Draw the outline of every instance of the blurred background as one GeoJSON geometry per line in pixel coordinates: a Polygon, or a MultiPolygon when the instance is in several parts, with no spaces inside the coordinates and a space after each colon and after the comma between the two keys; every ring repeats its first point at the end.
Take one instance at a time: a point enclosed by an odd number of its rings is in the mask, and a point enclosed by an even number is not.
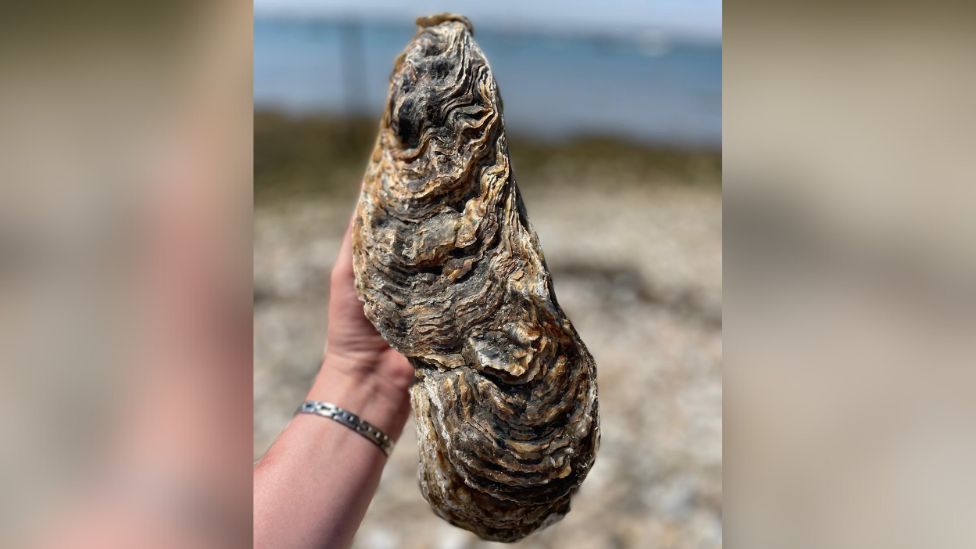
{"type": "MultiPolygon", "coordinates": [[[[598,360],[605,439],[596,466],[564,522],[522,543],[523,547],[704,547],[865,549],[972,548],[976,388],[976,197],[975,10],[972,3],[726,1],[722,35],[722,127],[703,139],[701,119],[712,120],[720,105],[700,67],[717,62],[718,5],[686,2],[461,2],[449,7],[471,16],[506,96],[516,173],[551,265],[560,299],[598,360]],[[674,67],[686,42],[700,62],[674,67]],[[701,109],[658,108],[706,98],[701,109]],[[722,132],[724,182],[719,183],[718,130],[722,132]],[[628,85],[605,85],[591,74],[609,75],[628,85]],[[559,48],[576,54],[572,64],[558,58],[559,48]],[[644,105],[632,103],[640,80],[644,105]]],[[[326,326],[327,275],[371,145],[391,59],[411,34],[413,17],[446,8],[433,2],[258,4],[255,25],[247,3],[89,1],[16,3],[0,19],[0,511],[0,547],[26,547],[31,533],[54,539],[47,548],[247,547],[252,457],[261,453],[301,399],[321,354],[326,326]],[[307,99],[283,97],[260,71],[268,16],[294,41],[341,35],[362,62],[343,67],[340,45],[311,60],[325,65],[293,75],[320,82],[307,99]],[[254,265],[254,415],[251,398],[249,276],[254,265]],[[372,53],[376,24],[400,35],[384,54],[372,53]],[[252,167],[256,209],[250,218],[252,167]]],[[[475,547],[483,545],[434,517],[416,490],[414,443],[408,427],[357,542],[360,547],[475,547]]],[[[283,50],[270,68],[306,63],[311,46],[283,50]]]]}
{"type": "Polygon", "coordinates": [[[752,0],[725,3],[724,172],[725,251],[724,498],[727,544],[751,549],[798,548],[851,549],[933,547],[960,549],[974,546],[976,437],[972,428],[976,419],[976,184],[976,72],[970,69],[976,45],[976,6],[971,2],[791,2],[752,0]]]}
{"type": "MultiPolygon", "coordinates": [[[[259,0],[255,3],[254,42],[254,396],[254,456],[262,455],[303,398],[318,367],[327,328],[328,275],[354,204],[385,101],[393,60],[415,33],[415,17],[448,10],[469,16],[503,93],[514,171],[545,252],[559,299],[598,362],[603,440],[596,464],[564,521],[519,543],[517,547],[636,547],[712,548],[722,546],[722,359],[721,4],[717,0],[645,2],[451,2],[333,1],[311,2],[259,0]]],[[[354,545],[361,548],[468,548],[494,546],[437,518],[420,495],[416,479],[417,453],[412,421],[398,446],[354,545]]]]}
{"type": "Polygon", "coordinates": [[[251,475],[250,240],[251,182],[251,6],[222,1],[149,3],[93,0],[85,2],[38,2],[7,4],[0,22],[0,447],[0,547],[75,549],[242,547],[249,545],[251,475]]]}

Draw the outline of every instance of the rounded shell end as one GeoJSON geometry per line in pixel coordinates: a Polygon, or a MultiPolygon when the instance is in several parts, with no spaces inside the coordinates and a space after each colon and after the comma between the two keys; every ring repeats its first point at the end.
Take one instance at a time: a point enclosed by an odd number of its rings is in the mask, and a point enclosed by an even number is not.
{"type": "Polygon", "coordinates": [[[445,22],[454,21],[461,22],[473,36],[474,32],[474,29],[472,24],[468,18],[462,15],[453,13],[441,13],[428,16],[421,16],[416,19],[416,23],[421,29],[438,25],[445,22]]]}

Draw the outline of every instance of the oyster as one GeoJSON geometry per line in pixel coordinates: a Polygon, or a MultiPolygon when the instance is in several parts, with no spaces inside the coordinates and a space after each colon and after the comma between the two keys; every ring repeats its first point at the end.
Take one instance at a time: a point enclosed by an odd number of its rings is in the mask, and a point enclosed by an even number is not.
{"type": "Polygon", "coordinates": [[[599,441],[595,362],[558,304],[537,237],[528,220],[510,165],[499,91],[486,58],[474,40],[471,23],[461,15],[444,14],[418,19],[418,32],[395,62],[388,101],[357,208],[353,236],[356,285],[367,317],[394,348],[409,357],[418,378],[411,391],[420,447],[419,474],[422,493],[439,516],[488,540],[513,542],[567,514],[572,496],[592,466],[599,441]]]}

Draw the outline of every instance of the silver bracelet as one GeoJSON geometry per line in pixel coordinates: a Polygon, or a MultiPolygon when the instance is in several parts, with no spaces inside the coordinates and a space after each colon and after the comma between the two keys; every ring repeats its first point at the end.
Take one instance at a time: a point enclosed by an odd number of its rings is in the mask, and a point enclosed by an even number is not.
{"type": "Polygon", "coordinates": [[[317,415],[331,419],[349,428],[377,445],[387,457],[391,454],[394,444],[390,437],[371,424],[354,414],[331,403],[320,401],[305,401],[296,412],[296,415],[301,413],[317,415]]]}

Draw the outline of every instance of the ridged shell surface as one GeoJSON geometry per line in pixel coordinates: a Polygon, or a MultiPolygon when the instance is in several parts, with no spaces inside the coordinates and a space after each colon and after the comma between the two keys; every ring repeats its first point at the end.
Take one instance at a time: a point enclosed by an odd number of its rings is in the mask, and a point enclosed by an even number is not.
{"type": "Polygon", "coordinates": [[[410,392],[420,443],[419,484],[424,496],[439,516],[488,540],[514,541],[565,516],[571,499],[592,466],[599,441],[595,362],[558,304],[537,237],[528,220],[510,164],[499,90],[486,58],[474,40],[472,26],[463,16],[443,14],[418,20],[419,31],[395,62],[388,100],[357,208],[353,239],[357,289],[367,317],[392,346],[410,359],[418,377],[410,392]]]}

